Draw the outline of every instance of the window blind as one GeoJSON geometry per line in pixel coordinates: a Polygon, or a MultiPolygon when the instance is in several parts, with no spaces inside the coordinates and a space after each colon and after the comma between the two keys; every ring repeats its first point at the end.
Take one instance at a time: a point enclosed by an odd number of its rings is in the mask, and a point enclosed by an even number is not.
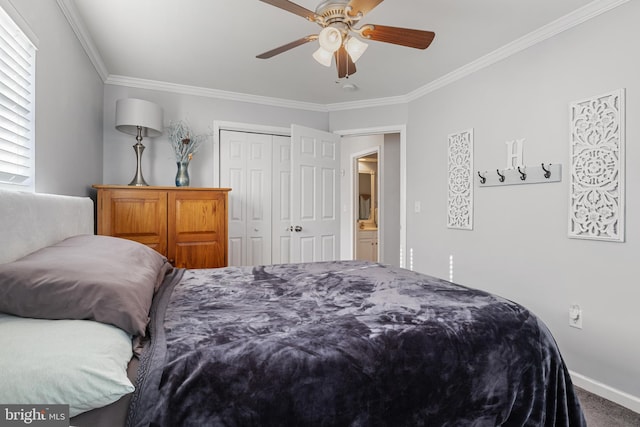
{"type": "Polygon", "coordinates": [[[33,189],[34,167],[34,119],[35,47],[27,37],[0,6],[0,183],[4,187],[10,186],[27,187],[22,189],[33,189]]]}

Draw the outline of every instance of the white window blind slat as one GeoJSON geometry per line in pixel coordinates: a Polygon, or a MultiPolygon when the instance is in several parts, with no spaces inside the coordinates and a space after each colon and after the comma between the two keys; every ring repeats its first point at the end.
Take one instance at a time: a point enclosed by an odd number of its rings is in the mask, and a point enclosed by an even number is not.
{"type": "Polygon", "coordinates": [[[6,141],[6,142],[17,146],[30,148],[29,132],[17,132],[11,129],[8,129],[0,125],[0,140],[6,141]]]}
{"type": "Polygon", "coordinates": [[[31,128],[31,123],[28,117],[26,117],[19,115],[7,108],[0,102],[0,126],[4,123],[12,123],[24,129],[28,132],[31,128]]]}
{"type": "Polygon", "coordinates": [[[10,99],[14,103],[18,106],[28,110],[27,105],[28,107],[29,101],[28,96],[31,96],[27,91],[26,96],[28,97],[23,96],[6,83],[11,83],[7,80],[3,80],[3,77],[0,73],[0,91],[5,97],[10,99]]]}
{"type": "Polygon", "coordinates": [[[30,147],[13,143],[13,142],[0,139],[0,157],[5,159],[9,157],[9,153],[12,157],[14,155],[23,159],[17,162],[22,165],[26,165],[27,161],[30,157],[30,147]]]}
{"type": "MultiPolygon", "coordinates": [[[[28,58],[32,57],[35,51],[34,45],[7,13],[3,8],[2,11],[2,17],[0,17],[0,36],[8,46],[9,44],[16,53],[15,57],[28,58]]],[[[27,59],[27,63],[32,62],[27,59]]]]}
{"type": "Polygon", "coordinates": [[[28,99],[30,85],[28,79],[16,74],[11,72],[12,70],[8,69],[8,65],[3,62],[0,57],[0,79],[5,82],[6,85],[19,94],[24,97],[28,99]]]}
{"type": "Polygon", "coordinates": [[[7,40],[2,34],[2,30],[0,27],[0,50],[6,53],[5,59],[9,62],[16,73],[23,76],[27,76],[30,71],[30,64],[32,61],[32,55],[24,54],[21,47],[7,40]]]}
{"type": "Polygon", "coordinates": [[[5,52],[12,63],[16,68],[16,72],[19,74],[24,75],[28,74],[30,66],[30,55],[22,55],[19,48],[14,44],[9,43],[8,40],[3,37],[0,29],[0,49],[5,52]]]}
{"type": "Polygon", "coordinates": [[[28,69],[23,71],[21,68],[16,69],[17,63],[10,58],[2,56],[4,57],[0,57],[0,71],[7,75],[7,77],[15,81],[18,86],[22,87],[26,87],[30,85],[30,80],[31,76],[28,69]]]}
{"type": "Polygon", "coordinates": [[[0,187],[16,187],[33,189],[34,166],[34,130],[33,126],[34,104],[34,94],[35,48],[28,38],[0,6],[0,187]]]}
{"type": "Polygon", "coordinates": [[[28,118],[30,110],[29,108],[29,104],[21,105],[17,103],[9,97],[5,95],[5,93],[0,90],[0,105],[13,112],[25,118],[28,118]]]}

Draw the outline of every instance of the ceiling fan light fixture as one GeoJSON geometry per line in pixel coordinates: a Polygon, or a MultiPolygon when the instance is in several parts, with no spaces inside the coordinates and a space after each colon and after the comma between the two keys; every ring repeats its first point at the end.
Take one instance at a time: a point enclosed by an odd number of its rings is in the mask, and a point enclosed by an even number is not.
{"type": "Polygon", "coordinates": [[[333,54],[333,53],[325,49],[321,46],[312,55],[315,60],[322,65],[326,67],[330,67],[332,62],[333,54]]]}
{"type": "Polygon", "coordinates": [[[350,37],[348,41],[345,44],[345,48],[349,54],[349,55],[354,63],[359,59],[368,47],[368,44],[363,42],[355,37],[350,37]]]}
{"type": "Polygon", "coordinates": [[[356,72],[355,62],[360,58],[368,46],[362,39],[387,43],[419,49],[426,49],[432,42],[435,36],[435,32],[392,26],[367,24],[361,25],[360,20],[369,12],[380,4],[384,0],[321,0],[314,12],[298,4],[293,0],[260,0],[266,3],[302,17],[322,27],[318,34],[312,34],[258,55],[259,60],[269,58],[309,42],[318,40],[320,47],[313,55],[314,59],[324,66],[329,67],[335,62],[338,78],[347,78],[356,72]]]}
{"type": "Polygon", "coordinates": [[[329,26],[324,28],[323,28],[319,34],[319,44],[323,49],[332,53],[338,50],[342,44],[342,35],[341,31],[334,27],[329,26]]]}

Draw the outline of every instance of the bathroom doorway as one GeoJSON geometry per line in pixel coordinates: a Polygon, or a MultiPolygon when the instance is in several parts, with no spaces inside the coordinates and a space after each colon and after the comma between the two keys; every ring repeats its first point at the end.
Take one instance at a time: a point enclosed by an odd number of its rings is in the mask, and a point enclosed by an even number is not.
{"type": "Polygon", "coordinates": [[[341,242],[343,259],[357,259],[358,237],[362,237],[361,247],[364,251],[365,246],[377,248],[377,262],[397,266],[403,266],[403,222],[404,212],[402,152],[404,132],[386,128],[372,132],[359,131],[343,136],[341,145],[343,177],[342,182],[342,208],[341,225],[343,238],[341,242]],[[360,230],[359,205],[359,192],[356,181],[360,179],[357,164],[357,158],[369,156],[377,153],[377,169],[373,204],[376,209],[364,225],[368,227],[377,226],[377,240],[366,241],[365,238],[375,239],[371,232],[362,234],[360,230]]]}
{"type": "Polygon", "coordinates": [[[354,246],[355,248],[355,259],[376,262],[379,260],[379,232],[380,228],[378,219],[379,197],[379,173],[378,164],[379,154],[377,149],[373,152],[355,157],[355,163],[354,168],[357,176],[354,183],[356,187],[354,193],[356,197],[354,201],[354,220],[356,221],[354,246]]]}

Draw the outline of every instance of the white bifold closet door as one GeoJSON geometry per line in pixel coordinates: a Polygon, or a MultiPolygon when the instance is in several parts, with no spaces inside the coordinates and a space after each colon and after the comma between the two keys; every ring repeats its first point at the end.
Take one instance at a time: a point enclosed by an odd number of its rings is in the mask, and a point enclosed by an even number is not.
{"type": "Polygon", "coordinates": [[[256,133],[222,130],[220,134],[220,186],[232,188],[229,197],[229,265],[259,265],[293,262],[327,261],[340,259],[339,242],[340,217],[338,209],[340,197],[340,175],[339,136],[317,130],[293,125],[291,132],[291,137],[256,133]]]}

